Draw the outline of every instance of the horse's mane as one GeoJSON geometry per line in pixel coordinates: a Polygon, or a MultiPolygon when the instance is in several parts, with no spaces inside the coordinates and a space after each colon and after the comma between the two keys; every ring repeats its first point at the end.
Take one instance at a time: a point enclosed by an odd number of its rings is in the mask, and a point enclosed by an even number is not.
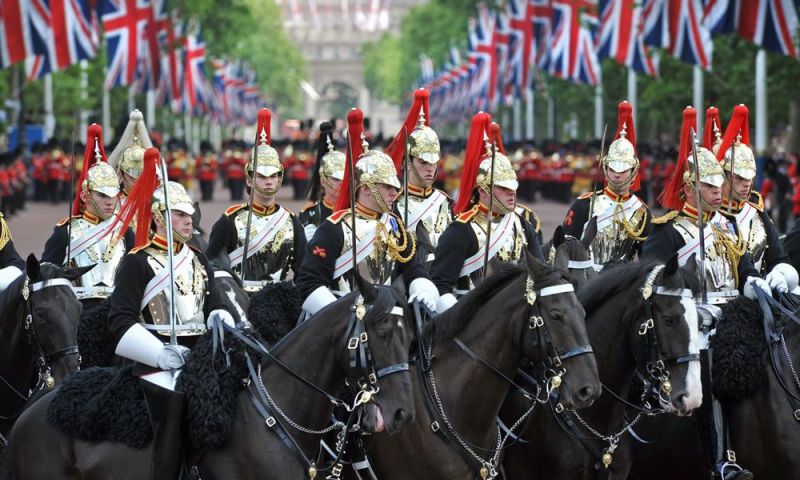
{"type": "Polygon", "coordinates": [[[611,298],[628,289],[639,279],[643,277],[652,270],[658,262],[652,261],[647,262],[634,262],[615,264],[610,268],[605,268],[601,274],[581,289],[577,294],[579,300],[587,312],[595,309],[601,304],[607,301],[611,298]]]}
{"type": "MultiPolygon", "coordinates": [[[[563,244],[566,245],[568,253],[570,259],[576,259],[580,255],[588,258],[588,253],[587,251],[579,239],[570,235],[565,235],[563,244]]],[[[553,241],[552,239],[543,245],[542,251],[546,258],[548,257],[551,247],[552,249],[553,241]]]]}
{"type": "MultiPolygon", "coordinates": [[[[486,278],[474,289],[468,293],[449,309],[435,317],[428,326],[433,330],[434,340],[438,341],[450,339],[464,328],[479,308],[486,304],[502,289],[526,271],[523,267],[511,264],[500,264],[496,266],[494,274],[486,278]]],[[[430,334],[426,331],[425,337],[430,334]]]]}

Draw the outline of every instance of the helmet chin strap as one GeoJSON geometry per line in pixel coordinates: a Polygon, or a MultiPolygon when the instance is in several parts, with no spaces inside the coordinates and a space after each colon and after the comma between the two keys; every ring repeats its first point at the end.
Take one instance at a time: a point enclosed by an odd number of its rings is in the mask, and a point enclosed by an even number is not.
{"type": "MultiPolygon", "coordinates": [[[[88,203],[95,211],[97,216],[103,220],[108,220],[113,214],[106,215],[102,213],[102,209],[98,206],[94,199],[89,190],[85,189],[82,191],[86,192],[88,203]]],[[[115,206],[114,210],[116,210],[116,202],[119,200],[115,201],[115,206]]]]}
{"type": "MultiPolygon", "coordinates": [[[[434,181],[428,182],[430,183],[425,182],[415,166],[413,161],[409,161],[409,168],[413,173],[413,175],[416,179],[418,183],[417,185],[426,188],[430,188],[434,181]]],[[[437,172],[438,170],[438,164],[437,166],[437,172]]],[[[435,173],[434,176],[435,179],[435,173]]]]}
{"type": "Polygon", "coordinates": [[[375,184],[365,184],[368,188],[373,197],[376,201],[382,213],[390,213],[391,211],[387,204],[379,193],[375,184]]]}
{"type": "Polygon", "coordinates": [[[628,177],[620,182],[616,182],[612,181],[608,173],[609,171],[609,167],[605,165],[604,169],[604,173],[606,180],[608,184],[614,192],[618,194],[621,190],[625,190],[629,191],[630,187],[635,179],[638,172],[638,167],[636,167],[628,177]]]}
{"type": "Polygon", "coordinates": [[[282,185],[282,177],[275,188],[273,189],[262,188],[257,186],[253,177],[252,172],[247,174],[248,181],[250,180],[254,190],[263,195],[268,196],[275,196],[282,185]]]}
{"type": "Polygon", "coordinates": [[[509,209],[494,193],[492,190],[491,194],[485,187],[481,186],[480,189],[485,193],[489,194],[493,196],[493,208],[498,209],[500,214],[505,215],[509,213],[515,209],[513,208],[509,209]]]}
{"type": "MultiPolygon", "coordinates": [[[[153,212],[153,219],[161,226],[166,228],[166,221],[164,216],[161,211],[153,212]]],[[[174,239],[182,243],[187,243],[190,239],[190,237],[186,237],[182,235],[173,228],[173,233],[174,239]]]]}

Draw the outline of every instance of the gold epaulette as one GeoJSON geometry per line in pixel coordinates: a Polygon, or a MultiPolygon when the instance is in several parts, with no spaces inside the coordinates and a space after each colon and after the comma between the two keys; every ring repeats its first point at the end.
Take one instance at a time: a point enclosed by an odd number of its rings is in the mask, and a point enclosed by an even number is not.
{"type": "Polygon", "coordinates": [[[535,220],[534,227],[534,231],[537,233],[541,233],[542,229],[541,228],[541,221],[539,217],[536,213],[531,210],[531,215],[534,220],[535,220]]]}
{"type": "Polygon", "coordinates": [[[335,224],[339,223],[346,215],[350,213],[350,210],[346,209],[344,209],[336,212],[329,216],[327,220],[335,224]]]}
{"type": "Polygon", "coordinates": [[[300,212],[303,213],[312,208],[318,205],[318,202],[310,202],[306,204],[301,208],[300,212]]]}
{"type": "Polygon", "coordinates": [[[234,214],[244,208],[247,208],[248,205],[245,203],[241,203],[243,204],[234,205],[228,208],[224,213],[226,216],[230,216],[234,214]]]}
{"type": "Polygon", "coordinates": [[[1,251],[8,243],[8,242],[13,240],[11,234],[10,228],[6,222],[1,212],[0,213],[0,231],[0,248],[1,251]]]}
{"type": "Polygon", "coordinates": [[[601,194],[602,192],[602,190],[595,192],[591,191],[584,193],[577,198],[582,200],[590,198],[592,195],[597,194],[601,194]]]}
{"type": "Polygon", "coordinates": [[[135,247],[128,252],[130,254],[134,254],[145,249],[150,246],[152,242],[150,241],[148,241],[148,242],[141,246],[137,247],[135,247]]]}
{"type": "Polygon", "coordinates": [[[652,221],[653,224],[664,224],[675,218],[680,213],[676,210],[672,210],[664,215],[657,217],[653,218],[652,221]]]}
{"type": "Polygon", "coordinates": [[[748,200],[748,204],[749,203],[760,212],[763,212],[765,207],[763,198],[759,192],[752,191],[751,194],[751,200],[748,200]]]}
{"type": "Polygon", "coordinates": [[[460,214],[456,217],[456,221],[462,223],[467,223],[475,216],[479,209],[477,205],[470,209],[460,214]]]}
{"type": "Polygon", "coordinates": [[[73,215],[75,216],[65,217],[59,221],[56,225],[57,226],[62,226],[66,224],[69,220],[82,217],[79,215],[73,215]]]}

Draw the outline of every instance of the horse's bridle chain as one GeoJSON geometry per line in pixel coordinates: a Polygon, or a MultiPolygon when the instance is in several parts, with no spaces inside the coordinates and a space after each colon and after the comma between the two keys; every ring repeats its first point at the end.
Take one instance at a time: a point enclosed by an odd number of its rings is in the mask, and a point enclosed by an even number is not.
{"type": "MultiPolygon", "coordinates": [[[[444,406],[439,393],[432,364],[428,371],[429,380],[438,412],[447,428],[465,451],[482,466],[480,473],[481,477],[491,479],[495,478],[498,474],[497,468],[504,446],[513,433],[533,412],[537,404],[538,399],[532,399],[531,407],[523,413],[521,417],[509,428],[503,437],[501,429],[498,425],[494,451],[490,460],[486,460],[475,452],[468,442],[462,438],[455,429],[446,414],[444,406]]],[[[533,282],[529,276],[526,282],[526,290],[525,297],[531,307],[537,298],[570,292],[574,292],[574,288],[570,283],[545,288],[538,290],[533,290],[533,282]]],[[[529,329],[537,328],[543,326],[543,318],[533,315],[529,319],[529,329]]],[[[432,358],[433,342],[428,342],[428,357],[432,358]]],[[[554,359],[558,359],[557,351],[554,359]]],[[[548,391],[550,391],[550,385],[548,381],[548,391]]]]}
{"type": "Polygon", "coordinates": [[[791,371],[796,384],[800,390],[800,379],[795,368],[794,363],[792,360],[786,344],[785,337],[781,334],[781,342],[782,348],[791,371]]]}

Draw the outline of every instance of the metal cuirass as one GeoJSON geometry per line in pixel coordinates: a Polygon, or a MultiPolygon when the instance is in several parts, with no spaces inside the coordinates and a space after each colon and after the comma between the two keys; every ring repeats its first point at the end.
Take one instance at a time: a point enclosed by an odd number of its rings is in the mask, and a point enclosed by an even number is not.
{"type": "MultiPolygon", "coordinates": [[[[724,303],[738,295],[736,276],[737,265],[732,265],[725,255],[725,248],[720,235],[727,235],[731,241],[736,242],[737,235],[730,223],[716,224],[720,229],[713,229],[714,235],[706,238],[705,247],[705,258],[706,286],[709,297],[709,303],[715,304],[724,303]]],[[[699,238],[699,229],[693,220],[679,215],[674,221],[674,226],[687,244],[699,238]]],[[[700,261],[699,257],[695,256],[695,261],[700,261]]],[[[709,224],[706,228],[713,228],[709,224]]],[[[700,271],[698,264],[698,276],[700,271]]]]}
{"type": "Polygon", "coordinates": [[[621,222],[626,222],[630,229],[637,231],[641,230],[646,220],[646,209],[640,208],[629,214],[624,212],[622,203],[614,201],[605,194],[596,196],[589,219],[596,215],[600,219],[613,214],[613,221],[608,222],[603,228],[599,228],[590,248],[590,254],[596,265],[604,265],[612,262],[632,260],[635,250],[635,244],[636,240],[631,238],[621,222]]]}
{"type": "MultiPolygon", "coordinates": [[[[434,254],[440,238],[452,221],[452,213],[450,204],[445,195],[435,190],[432,195],[439,195],[443,197],[438,205],[426,204],[427,199],[412,195],[408,195],[408,210],[407,215],[409,223],[408,228],[416,240],[417,250],[417,255],[422,259],[427,268],[434,259],[434,254]],[[411,223],[418,218],[416,225],[411,223]]],[[[400,218],[405,220],[406,212],[405,198],[401,196],[398,200],[398,210],[400,218]]]]}
{"type": "MultiPolygon", "coordinates": [[[[125,254],[125,247],[123,238],[111,244],[118,231],[119,225],[113,232],[102,237],[73,258],[69,265],[77,267],[96,265],[74,282],[79,287],[94,287],[98,286],[113,287],[117,269],[125,254]]],[[[90,230],[96,226],[82,218],[72,219],[70,236],[72,242],[81,238],[90,230]]],[[[104,299],[107,293],[99,297],[104,299]]]]}
{"type": "MultiPolygon", "coordinates": [[[[500,249],[496,255],[490,259],[489,263],[519,263],[524,255],[523,251],[527,246],[527,241],[519,215],[513,212],[512,227],[513,231],[511,235],[506,236],[500,249]]],[[[487,218],[484,214],[479,212],[469,222],[477,240],[479,253],[485,251],[487,238],[487,218]]],[[[480,269],[469,275],[469,289],[473,289],[484,277],[485,273],[480,269]]],[[[496,236],[498,227],[501,222],[501,218],[493,221],[491,235],[493,239],[496,236]]]]}
{"type": "MultiPolygon", "coordinates": [[[[188,259],[174,271],[175,285],[175,300],[174,304],[176,325],[184,326],[176,331],[177,335],[197,335],[205,332],[205,321],[203,309],[208,285],[207,273],[201,262],[194,253],[190,251],[188,259]]],[[[155,330],[159,335],[170,336],[169,308],[171,293],[170,288],[166,288],[152,299],[147,305],[155,330]]],[[[167,252],[159,249],[149,248],[146,251],[148,255],[148,263],[156,275],[162,270],[168,267],[167,252]]]]}
{"type": "MultiPolygon", "coordinates": [[[[288,273],[288,269],[294,257],[294,230],[291,215],[287,215],[282,224],[276,226],[277,230],[273,238],[269,241],[256,253],[248,254],[247,265],[247,280],[262,282],[280,281],[285,279],[288,273]]],[[[255,238],[259,233],[263,233],[268,226],[271,216],[278,214],[279,209],[270,215],[259,215],[254,212],[251,219],[250,238],[249,246],[252,246],[255,238]]],[[[236,213],[235,224],[237,235],[237,246],[241,248],[244,244],[248,213],[247,208],[236,213]]],[[[241,275],[241,265],[235,270],[241,275]]]]}
{"type": "MultiPolygon", "coordinates": [[[[384,225],[381,220],[362,217],[357,215],[355,223],[356,227],[357,245],[363,239],[376,234],[374,242],[375,247],[368,256],[357,264],[358,271],[363,279],[373,284],[390,285],[396,262],[389,247],[389,238],[397,244],[401,243],[406,236],[405,241],[411,241],[400,229],[399,222],[394,221],[391,227],[384,225]]],[[[339,254],[343,255],[352,251],[352,235],[350,215],[341,222],[344,240],[342,250],[339,254]]],[[[352,271],[349,271],[334,280],[336,289],[340,292],[344,293],[352,291],[354,283],[352,271]]]]}
{"type": "Polygon", "coordinates": [[[751,217],[749,221],[741,223],[737,223],[741,237],[746,240],[747,250],[750,254],[752,262],[759,273],[763,273],[764,264],[763,260],[766,251],[769,246],[767,242],[767,230],[761,216],[756,213],[751,217]]]}

